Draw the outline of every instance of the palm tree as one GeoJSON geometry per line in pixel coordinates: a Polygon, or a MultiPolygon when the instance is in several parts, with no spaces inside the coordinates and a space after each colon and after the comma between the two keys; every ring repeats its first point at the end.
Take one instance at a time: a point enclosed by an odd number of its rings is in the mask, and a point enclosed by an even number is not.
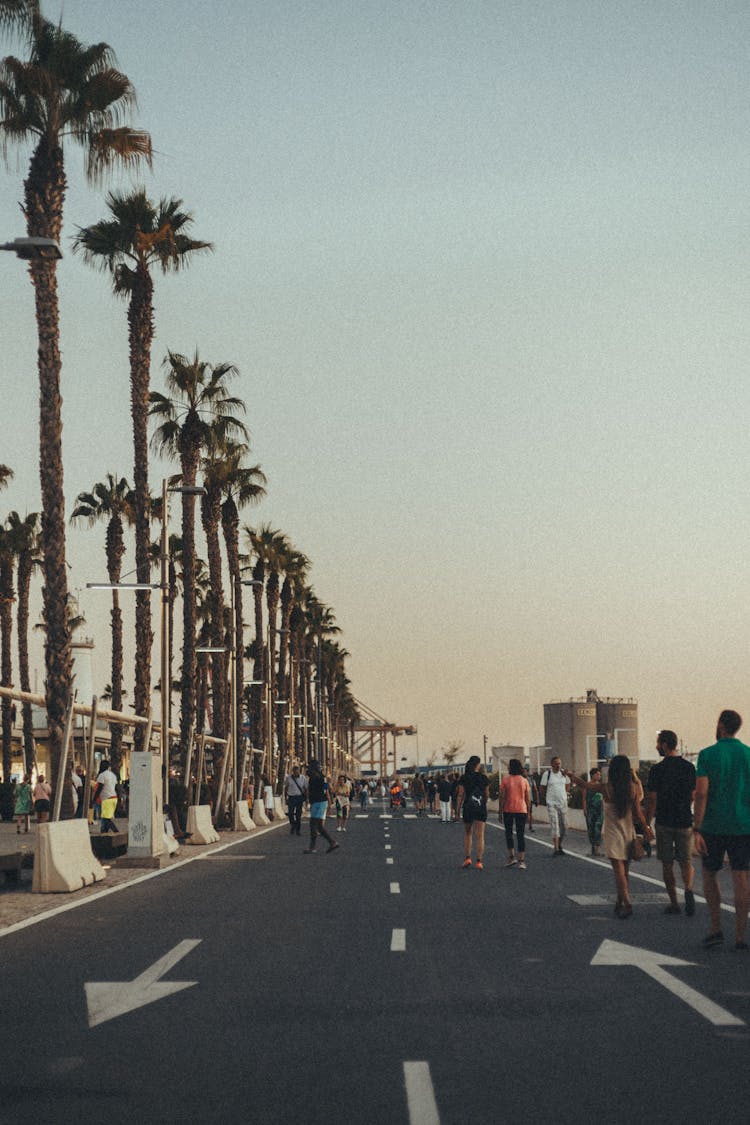
{"type": "Polygon", "coordinates": [[[0,490],[6,488],[9,482],[14,476],[13,470],[4,465],[0,465],[0,490]]]}
{"type": "MultiPolygon", "coordinates": [[[[269,759],[273,748],[268,746],[267,733],[270,725],[268,716],[263,714],[263,703],[267,686],[272,682],[273,668],[270,645],[266,645],[263,621],[263,596],[266,589],[266,572],[278,574],[278,562],[280,554],[285,548],[286,538],[281,531],[265,524],[256,529],[245,527],[251,557],[256,559],[252,572],[255,613],[255,635],[252,647],[254,688],[248,701],[251,718],[251,738],[253,745],[268,751],[269,759]]],[[[256,786],[259,779],[259,772],[256,768],[256,786]]],[[[269,636],[272,623],[269,616],[269,636]]],[[[274,636],[276,626],[274,617],[274,636]]],[[[255,765],[259,767],[257,759],[255,765]]]]}
{"type": "MultiPolygon", "coordinates": [[[[185,267],[197,251],[212,249],[210,243],[192,239],[185,233],[193,221],[192,215],[183,209],[182,199],[162,198],[157,205],[149,199],[144,189],[140,188],[128,194],[108,193],[107,202],[111,216],[91,226],[79,229],[74,241],[74,250],[81,250],[86,263],[111,272],[114,295],[128,300],[128,330],[130,358],[131,415],[133,434],[134,458],[136,573],[139,582],[148,582],[150,577],[150,537],[148,459],[148,426],[151,348],[154,334],[153,285],[152,270],[157,267],[162,273],[176,272],[185,267]]],[[[146,715],[150,702],[151,650],[152,642],[150,592],[141,590],[136,597],[136,637],[134,699],[136,714],[146,715]]]]}
{"type": "MultiPolygon", "coordinates": [[[[283,559],[284,579],[280,592],[281,624],[277,680],[280,692],[288,701],[287,713],[292,714],[295,703],[296,693],[292,675],[286,672],[287,657],[292,651],[293,646],[292,623],[292,613],[296,603],[303,593],[310,561],[305,555],[292,547],[283,559]]],[[[279,748],[278,772],[277,785],[282,786],[286,757],[288,753],[288,728],[281,713],[276,714],[279,748]]]]}
{"type": "MultiPolygon", "coordinates": [[[[31,691],[28,644],[30,587],[33,570],[41,567],[42,561],[40,542],[40,515],[34,511],[22,519],[15,510],[8,515],[8,528],[17,558],[17,639],[20,689],[25,692],[31,691]]],[[[31,704],[25,701],[22,706],[24,753],[24,772],[30,772],[35,761],[35,750],[31,704]]]]}
{"type": "MultiPolygon", "coordinates": [[[[180,461],[182,488],[195,488],[201,454],[229,441],[242,441],[248,436],[244,424],[234,416],[245,409],[244,402],[228,393],[227,382],[238,373],[236,367],[227,363],[213,365],[201,360],[196,352],[192,360],[171,350],[165,359],[167,396],[154,392],[150,396],[150,414],[161,423],[152,436],[152,448],[158,453],[180,461]]],[[[195,718],[195,519],[192,495],[183,494],[182,516],[183,566],[183,658],[180,725],[182,758],[184,762],[190,731],[195,718]]]]}
{"type": "Polygon", "coordinates": [[[240,770],[240,750],[242,729],[244,662],[243,611],[241,564],[239,545],[239,512],[241,508],[258,503],[265,495],[266,478],[259,465],[248,466],[243,464],[242,454],[238,452],[225,458],[222,487],[221,520],[230,579],[234,593],[235,674],[237,678],[237,711],[234,718],[234,728],[237,734],[237,744],[235,748],[236,770],[240,770]]]}
{"type": "MultiPolygon", "coordinates": [[[[34,146],[24,190],[24,209],[28,236],[50,238],[60,243],[66,185],[63,147],[66,137],[81,145],[85,150],[87,178],[95,180],[117,164],[136,166],[151,159],[150,135],[121,125],[122,114],[134,104],[134,90],[128,78],[115,67],[112,49],[105,43],[85,47],[77,38],[39,15],[31,19],[29,59],[25,61],[8,55],[0,64],[0,144],[31,142],[34,146]]],[[[70,699],[72,678],[71,637],[66,613],[67,591],[60,382],[59,315],[55,259],[31,260],[29,268],[35,295],[40,395],[40,469],[44,555],[45,689],[52,775],[57,783],[65,711],[70,699]]],[[[72,808],[72,801],[63,800],[64,812],[72,808]]]]}
{"type": "MultiPolygon", "coordinates": [[[[12,610],[15,599],[14,585],[15,553],[11,538],[11,534],[5,525],[0,530],[0,683],[7,688],[12,687],[12,633],[13,619],[12,610]]],[[[11,699],[3,696],[0,707],[2,722],[2,758],[3,778],[8,782],[11,773],[12,745],[12,734],[11,699]]]]}
{"type": "MultiPolygon", "coordinates": [[[[96,484],[90,492],[79,492],[71,519],[71,523],[86,522],[90,528],[100,522],[106,523],[106,553],[108,581],[116,585],[121,580],[122,562],[125,553],[124,524],[132,525],[134,521],[134,492],[125,478],[118,479],[109,472],[104,481],[96,484]]],[[[113,588],[111,618],[112,642],[111,669],[111,701],[113,710],[121,711],[123,694],[123,629],[118,590],[113,588]]],[[[112,723],[110,727],[111,737],[110,749],[111,759],[116,773],[121,765],[123,729],[121,723],[112,723]]]]}

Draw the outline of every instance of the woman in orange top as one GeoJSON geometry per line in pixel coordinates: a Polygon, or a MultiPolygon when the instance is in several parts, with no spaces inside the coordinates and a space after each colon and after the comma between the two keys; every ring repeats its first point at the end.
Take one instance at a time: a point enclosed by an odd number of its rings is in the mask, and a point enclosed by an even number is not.
{"type": "Polygon", "coordinates": [[[509,763],[509,773],[503,778],[499,792],[499,808],[503,818],[508,852],[506,867],[515,866],[518,860],[519,869],[526,869],[525,856],[525,826],[531,811],[531,795],[530,786],[523,774],[523,766],[519,759],[511,759],[509,763]],[[517,841],[517,860],[514,845],[514,827],[517,841]]]}

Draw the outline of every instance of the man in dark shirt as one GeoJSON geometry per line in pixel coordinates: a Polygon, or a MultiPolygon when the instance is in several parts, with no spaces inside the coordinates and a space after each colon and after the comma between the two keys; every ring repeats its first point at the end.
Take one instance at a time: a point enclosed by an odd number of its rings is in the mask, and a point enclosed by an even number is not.
{"type": "Polygon", "coordinates": [[[647,781],[646,818],[649,825],[655,813],[657,856],[662,862],[664,882],[670,901],[665,913],[678,915],[681,911],[677,899],[674,865],[675,858],[679,862],[685,890],[685,914],[691,917],[695,912],[695,901],[693,889],[694,871],[692,860],[692,802],[696,784],[696,771],[694,766],[677,753],[677,735],[671,730],[661,730],[657,736],[656,749],[663,760],[652,767],[647,781]]]}

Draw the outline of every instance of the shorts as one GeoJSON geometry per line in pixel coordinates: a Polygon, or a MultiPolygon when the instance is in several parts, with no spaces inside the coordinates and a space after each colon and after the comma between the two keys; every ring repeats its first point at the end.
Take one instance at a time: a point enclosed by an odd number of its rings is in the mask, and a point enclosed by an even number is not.
{"type": "Polygon", "coordinates": [[[691,861],[693,837],[692,828],[674,828],[657,824],[655,829],[657,857],[662,863],[671,864],[676,860],[680,863],[687,863],[691,861]]]}
{"type": "Polygon", "coordinates": [[[476,822],[481,822],[483,823],[487,821],[487,813],[486,806],[479,807],[476,812],[470,807],[467,801],[462,808],[462,819],[465,824],[470,824],[476,822]]]}
{"type": "Polygon", "coordinates": [[[325,820],[329,803],[326,801],[319,802],[311,803],[310,808],[310,815],[311,819],[325,820]]]}
{"type": "Polygon", "coordinates": [[[561,806],[548,804],[547,809],[551,834],[555,838],[563,839],[566,828],[566,816],[567,809],[561,806]]]}
{"type": "Polygon", "coordinates": [[[50,801],[47,799],[37,799],[34,803],[34,809],[38,814],[43,812],[48,813],[50,810],[50,801]]]}
{"type": "Polygon", "coordinates": [[[750,867],[750,835],[724,835],[704,834],[704,839],[709,853],[703,857],[703,869],[713,872],[717,872],[722,868],[725,851],[729,858],[731,871],[748,871],[750,867]]]}

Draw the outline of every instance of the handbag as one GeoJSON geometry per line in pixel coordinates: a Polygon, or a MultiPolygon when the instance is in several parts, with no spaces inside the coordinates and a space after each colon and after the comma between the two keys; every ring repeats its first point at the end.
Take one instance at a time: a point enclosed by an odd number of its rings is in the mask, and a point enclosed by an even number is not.
{"type": "Polygon", "coordinates": [[[636,835],[631,839],[628,850],[628,859],[631,861],[639,861],[643,859],[645,852],[644,846],[641,838],[636,835]]]}

